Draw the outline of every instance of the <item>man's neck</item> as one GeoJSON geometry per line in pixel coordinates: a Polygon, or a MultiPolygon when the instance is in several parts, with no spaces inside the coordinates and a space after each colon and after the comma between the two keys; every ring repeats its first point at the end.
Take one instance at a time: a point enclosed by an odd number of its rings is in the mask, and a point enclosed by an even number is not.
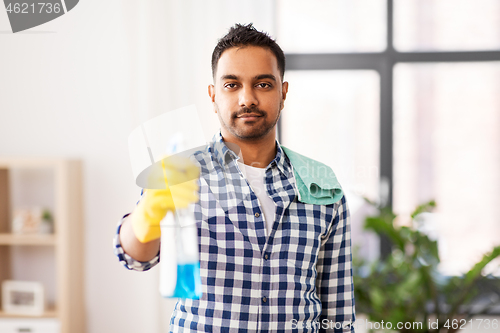
{"type": "Polygon", "coordinates": [[[276,155],[275,132],[271,130],[271,134],[259,140],[251,141],[244,140],[239,140],[230,135],[226,135],[222,134],[225,144],[241,158],[244,164],[259,168],[266,168],[276,155]]]}

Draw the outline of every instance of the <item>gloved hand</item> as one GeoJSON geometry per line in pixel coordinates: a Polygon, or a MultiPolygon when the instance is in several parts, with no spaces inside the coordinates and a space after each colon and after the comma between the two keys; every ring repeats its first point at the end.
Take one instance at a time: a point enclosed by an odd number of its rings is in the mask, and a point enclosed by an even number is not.
{"type": "Polygon", "coordinates": [[[140,242],[145,243],[160,238],[161,234],[160,223],[168,211],[175,211],[175,209],[184,208],[190,204],[198,201],[198,189],[197,180],[199,176],[199,169],[188,158],[169,158],[162,160],[163,176],[157,175],[153,176],[158,178],[161,177],[164,179],[156,179],[157,183],[161,181],[165,183],[167,189],[147,189],[131,216],[132,227],[135,235],[140,242]]]}

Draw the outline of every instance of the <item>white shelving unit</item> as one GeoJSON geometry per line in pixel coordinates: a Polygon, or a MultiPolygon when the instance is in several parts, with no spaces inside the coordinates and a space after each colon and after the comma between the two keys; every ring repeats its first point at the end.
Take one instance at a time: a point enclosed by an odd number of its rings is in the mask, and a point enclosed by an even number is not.
{"type": "Polygon", "coordinates": [[[20,316],[8,314],[0,310],[0,323],[15,320],[19,322],[43,322],[43,318],[48,318],[47,322],[57,320],[62,333],[85,333],[85,325],[83,279],[84,255],[83,240],[82,181],[80,161],[61,159],[38,159],[0,158],[0,282],[7,279],[18,279],[16,272],[20,267],[25,269],[31,274],[28,278],[34,281],[44,278],[49,290],[53,291],[53,298],[43,316],[20,316]],[[45,235],[27,235],[11,234],[11,228],[13,199],[23,204],[23,189],[29,205],[39,198],[50,201],[54,219],[54,233],[45,235]],[[40,172],[51,175],[38,184],[38,188],[34,190],[29,188],[30,181],[36,183],[30,175],[40,172]],[[42,253],[49,264],[38,264],[38,253],[42,253]],[[13,181],[13,175],[21,179],[21,185],[13,181]],[[25,260],[28,255],[27,263],[19,262],[25,260]],[[29,255],[36,257],[30,261],[29,255]],[[23,253],[22,257],[17,256],[18,253],[23,253]]]}

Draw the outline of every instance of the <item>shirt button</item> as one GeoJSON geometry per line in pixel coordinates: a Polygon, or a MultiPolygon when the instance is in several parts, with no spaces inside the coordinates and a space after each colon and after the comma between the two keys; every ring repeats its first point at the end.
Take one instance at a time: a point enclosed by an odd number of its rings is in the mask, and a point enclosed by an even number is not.
{"type": "Polygon", "coordinates": [[[267,302],[267,298],[264,296],[262,299],[264,303],[267,302]]]}
{"type": "Polygon", "coordinates": [[[268,258],[268,254],[265,254],[264,258],[267,260],[268,258]]]}
{"type": "Polygon", "coordinates": [[[259,212],[255,213],[255,217],[257,217],[257,218],[261,215],[258,213],[259,212]]]}

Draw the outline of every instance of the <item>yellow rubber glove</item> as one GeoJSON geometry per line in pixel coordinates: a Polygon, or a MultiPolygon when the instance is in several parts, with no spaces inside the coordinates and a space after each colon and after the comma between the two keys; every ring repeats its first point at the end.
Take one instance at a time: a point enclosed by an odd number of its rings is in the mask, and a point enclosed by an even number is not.
{"type": "Polygon", "coordinates": [[[163,180],[167,189],[147,189],[131,216],[132,227],[135,235],[140,242],[145,243],[160,238],[161,234],[160,223],[168,211],[175,211],[175,209],[184,208],[190,204],[198,201],[198,189],[197,180],[199,176],[199,169],[192,162],[185,158],[177,158],[174,160],[170,158],[162,160],[163,174],[163,180]]]}

